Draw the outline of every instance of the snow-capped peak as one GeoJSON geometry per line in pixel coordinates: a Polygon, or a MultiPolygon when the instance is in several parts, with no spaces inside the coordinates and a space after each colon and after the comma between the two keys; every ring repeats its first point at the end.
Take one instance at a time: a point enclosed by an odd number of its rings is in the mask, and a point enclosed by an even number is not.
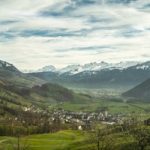
{"type": "Polygon", "coordinates": [[[96,62],[83,65],[83,69],[87,71],[90,70],[88,71],[92,70],[91,71],[101,70],[108,67],[109,64],[105,62],[101,61],[103,62],[98,63],[96,62]]]}
{"type": "Polygon", "coordinates": [[[51,66],[46,66],[38,70],[37,72],[56,72],[60,74],[68,73],[72,75],[77,74],[83,72],[91,72],[96,73],[97,71],[106,70],[113,70],[115,69],[122,70],[126,69],[130,67],[135,67],[135,69],[149,69],[150,67],[150,62],[140,63],[142,62],[132,61],[128,61],[116,63],[109,63],[102,61],[98,62],[96,62],[88,63],[83,65],[77,64],[69,65],[65,67],[60,69],[56,69],[54,66],[50,65],[51,66]]]}
{"type": "Polygon", "coordinates": [[[100,62],[95,62],[82,65],[70,65],[66,67],[59,70],[58,72],[62,74],[65,73],[76,74],[82,72],[89,72],[87,71],[91,72],[92,70],[92,72],[104,70],[110,70],[117,69],[122,70],[132,66],[135,66],[139,64],[139,62],[131,61],[124,62],[114,63],[109,63],[102,61],[100,62]]]}
{"type": "Polygon", "coordinates": [[[50,66],[46,66],[40,69],[38,69],[38,72],[55,72],[56,70],[56,68],[52,65],[48,65],[50,66]]]}
{"type": "Polygon", "coordinates": [[[94,71],[101,70],[105,68],[106,68],[109,64],[105,62],[96,63],[98,62],[92,62],[94,63],[90,63],[82,65],[76,64],[78,65],[69,65],[66,67],[59,70],[57,71],[62,74],[65,73],[75,74],[86,71],[94,71]]]}
{"type": "Polygon", "coordinates": [[[140,62],[134,61],[128,61],[124,62],[114,63],[113,66],[114,68],[122,70],[123,69],[124,69],[134,66],[138,65],[140,62]]]}
{"type": "Polygon", "coordinates": [[[150,61],[148,62],[142,63],[137,65],[136,68],[137,69],[147,70],[150,69],[150,61]]]}
{"type": "Polygon", "coordinates": [[[71,74],[75,74],[81,71],[82,70],[82,66],[78,64],[76,65],[68,65],[68,66],[63,68],[57,71],[62,74],[64,73],[68,73],[69,72],[71,74]]]}

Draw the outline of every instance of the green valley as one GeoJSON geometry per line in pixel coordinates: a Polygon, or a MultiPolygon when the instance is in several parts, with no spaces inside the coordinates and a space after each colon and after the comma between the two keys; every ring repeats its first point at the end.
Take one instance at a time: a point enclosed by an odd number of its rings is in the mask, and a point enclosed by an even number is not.
{"type": "MultiPolygon", "coordinates": [[[[142,147],[146,150],[150,148],[149,140],[150,124],[149,117],[150,119],[150,104],[148,100],[144,101],[141,99],[132,98],[122,94],[122,89],[119,90],[115,89],[103,89],[67,88],[55,83],[51,83],[30,74],[25,74],[21,72],[11,64],[2,61],[2,66],[0,70],[1,75],[0,76],[0,150],[75,150],[134,150],[143,150],[142,147]]],[[[146,90],[149,91],[148,86],[145,86],[146,90]]]]}

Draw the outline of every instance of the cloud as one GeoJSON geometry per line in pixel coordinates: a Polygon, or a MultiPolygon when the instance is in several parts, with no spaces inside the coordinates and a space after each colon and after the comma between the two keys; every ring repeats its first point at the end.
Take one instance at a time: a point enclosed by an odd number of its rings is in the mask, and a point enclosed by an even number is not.
{"type": "Polygon", "coordinates": [[[150,16],[149,7],[150,3],[146,0],[42,0],[25,0],[13,0],[0,1],[0,47],[1,59],[14,63],[18,67],[22,69],[30,69],[39,68],[45,65],[51,64],[60,67],[77,62],[82,64],[94,61],[98,61],[102,60],[111,62],[129,60],[147,60],[150,58],[149,53],[150,45],[149,40],[150,42],[150,16]]]}

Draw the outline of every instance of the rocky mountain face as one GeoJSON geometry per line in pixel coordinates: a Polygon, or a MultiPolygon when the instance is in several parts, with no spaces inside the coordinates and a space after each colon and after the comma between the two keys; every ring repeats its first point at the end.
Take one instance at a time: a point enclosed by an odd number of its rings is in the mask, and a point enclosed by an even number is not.
{"type": "Polygon", "coordinates": [[[20,72],[15,66],[7,62],[0,60],[0,71],[10,71],[18,73],[20,72]]]}

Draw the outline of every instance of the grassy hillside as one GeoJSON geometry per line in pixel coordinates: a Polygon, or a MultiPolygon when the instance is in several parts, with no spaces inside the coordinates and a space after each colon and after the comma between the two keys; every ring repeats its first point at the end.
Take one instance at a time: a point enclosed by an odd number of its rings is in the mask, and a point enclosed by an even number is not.
{"type": "MultiPolygon", "coordinates": [[[[13,109],[16,108],[27,107],[33,105],[34,105],[39,108],[40,106],[40,109],[43,105],[47,106],[54,102],[71,101],[76,101],[77,94],[61,86],[54,84],[43,84],[46,82],[36,77],[34,77],[28,74],[25,74],[19,71],[16,67],[9,63],[4,61],[0,61],[0,99],[1,105],[8,105],[4,107],[13,109]]],[[[81,98],[86,99],[83,95],[81,98]]]]}
{"type": "Polygon", "coordinates": [[[149,115],[149,112],[150,104],[146,103],[139,102],[125,101],[123,99],[119,98],[114,98],[110,99],[109,97],[107,98],[95,98],[86,94],[74,93],[74,92],[63,87],[55,84],[50,84],[50,83],[39,86],[35,86],[32,88],[24,88],[12,85],[8,86],[4,85],[5,83],[1,82],[0,91],[0,100],[1,114],[2,112],[10,115],[10,112],[13,112],[13,110],[16,110],[16,112],[21,109],[21,110],[25,107],[31,107],[32,105],[37,108],[41,109],[41,110],[46,108],[49,109],[56,107],[56,108],[60,107],[67,110],[74,111],[88,111],[92,112],[105,108],[107,109],[109,113],[113,114],[122,113],[126,114],[133,113],[140,113],[144,114],[149,115]]]}
{"type": "Polygon", "coordinates": [[[134,88],[122,94],[124,95],[122,96],[134,98],[141,100],[139,99],[144,100],[145,100],[149,101],[150,99],[150,79],[147,80],[134,88]]]}
{"type": "MultiPolygon", "coordinates": [[[[150,129],[148,126],[132,124],[130,126],[127,122],[122,125],[109,126],[99,125],[100,126],[96,130],[92,132],[80,131],[68,130],[60,131],[55,133],[45,134],[33,135],[19,138],[19,144],[21,148],[26,147],[26,149],[24,150],[97,150],[98,148],[102,150],[149,150],[150,148],[150,142],[149,144],[150,135],[149,137],[150,129]]],[[[17,150],[18,141],[18,138],[8,137],[0,137],[0,150],[14,150],[15,146],[17,150]]]]}
{"type": "Polygon", "coordinates": [[[78,94],[61,86],[54,84],[49,83],[41,84],[45,82],[37,78],[30,75],[24,74],[22,73],[16,68],[13,65],[6,62],[0,61],[0,135],[15,135],[18,129],[24,134],[31,133],[29,134],[38,133],[43,133],[47,132],[44,127],[45,127],[41,120],[48,120],[51,113],[50,113],[57,105],[57,103],[67,102],[76,103],[85,103],[88,101],[90,101],[90,97],[83,95],[78,94]]]}
{"type": "Polygon", "coordinates": [[[44,81],[36,77],[34,77],[30,75],[25,74],[20,71],[14,66],[11,64],[0,60],[0,80],[6,82],[6,81],[11,83],[15,85],[22,86],[32,87],[34,85],[40,84],[44,83],[44,81]]]}
{"type": "MultiPolygon", "coordinates": [[[[52,134],[48,134],[34,135],[26,137],[21,140],[22,143],[26,143],[26,140],[29,146],[30,150],[67,150],[71,149],[74,150],[80,147],[82,147],[85,145],[84,142],[85,138],[86,140],[86,136],[84,132],[76,131],[62,131],[52,134]],[[84,145],[81,145],[81,143],[84,144],[84,145]]],[[[0,137],[0,144],[1,142],[0,150],[13,150],[12,147],[12,145],[10,141],[12,141],[14,144],[17,143],[17,139],[8,137],[0,137]]],[[[86,147],[87,149],[87,144],[86,147]]]]}
{"type": "Polygon", "coordinates": [[[27,87],[32,87],[32,86],[45,83],[46,82],[36,77],[32,77],[32,76],[21,73],[12,72],[8,71],[0,70],[0,80],[4,81],[4,82],[6,81],[11,83],[15,85],[27,87]]]}
{"type": "Polygon", "coordinates": [[[77,94],[70,90],[58,85],[49,83],[39,86],[35,86],[31,88],[24,87],[20,87],[15,85],[9,84],[5,82],[1,82],[0,85],[0,135],[4,135],[15,136],[19,133],[18,132],[24,135],[31,134],[54,132],[61,129],[68,128],[67,125],[63,125],[59,126],[59,122],[55,124],[54,125],[54,121],[50,120],[52,114],[53,110],[58,110],[56,109],[62,108],[62,103],[71,102],[72,104],[81,103],[86,103],[91,101],[90,97],[88,97],[84,95],[77,94]]]}
{"type": "Polygon", "coordinates": [[[47,83],[49,84],[44,84],[40,86],[34,86],[31,90],[31,92],[37,93],[42,96],[45,97],[50,97],[57,101],[73,101],[74,99],[74,95],[73,91],[69,90],[68,89],[56,84],[47,83]]]}
{"type": "Polygon", "coordinates": [[[75,102],[83,103],[90,100],[90,97],[85,96],[87,95],[82,95],[74,93],[73,91],[69,90],[68,89],[58,85],[49,83],[41,85],[42,86],[35,86],[31,88],[23,87],[18,86],[6,83],[2,81],[0,83],[0,97],[1,101],[5,102],[9,105],[8,106],[13,104],[14,105],[21,105],[28,104],[32,105],[32,104],[40,106],[49,104],[50,106],[52,103],[53,102],[70,102],[77,103],[75,102]]]}

